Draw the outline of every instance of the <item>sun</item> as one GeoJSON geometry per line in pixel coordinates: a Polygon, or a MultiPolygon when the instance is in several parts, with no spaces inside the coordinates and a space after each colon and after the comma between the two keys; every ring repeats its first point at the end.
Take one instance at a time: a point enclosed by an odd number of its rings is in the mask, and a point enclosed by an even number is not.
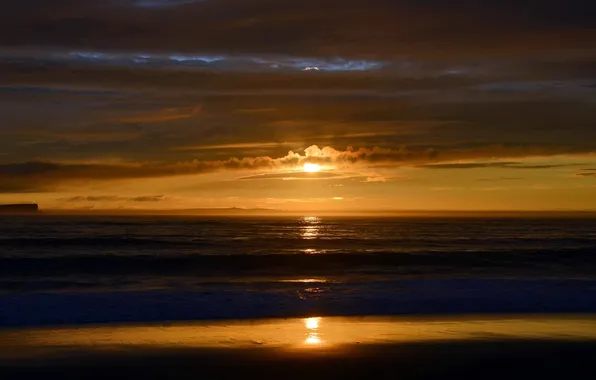
{"type": "Polygon", "coordinates": [[[303,171],[309,173],[313,173],[318,172],[322,170],[321,166],[319,164],[309,163],[305,163],[303,167],[303,171]]]}

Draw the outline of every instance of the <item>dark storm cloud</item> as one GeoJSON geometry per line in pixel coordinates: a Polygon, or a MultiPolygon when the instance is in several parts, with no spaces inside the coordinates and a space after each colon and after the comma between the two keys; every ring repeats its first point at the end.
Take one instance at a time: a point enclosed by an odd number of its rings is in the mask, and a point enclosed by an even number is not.
{"type": "MultiPolygon", "coordinates": [[[[529,156],[596,152],[596,20],[593,2],[579,0],[542,2],[505,0],[494,4],[479,0],[372,0],[365,2],[330,0],[7,0],[0,5],[0,147],[0,191],[9,192],[52,189],[64,183],[198,174],[220,170],[283,168],[304,159],[303,150],[311,145],[364,148],[334,151],[333,155],[310,159],[322,163],[380,165],[421,165],[459,160],[519,159],[529,156]],[[289,148],[303,156],[286,158],[289,148]]],[[[503,168],[547,169],[553,167],[510,164],[503,168]]]]}
{"type": "Polygon", "coordinates": [[[158,8],[156,9],[163,8],[174,7],[182,5],[194,3],[202,1],[207,1],[205,0],[139,0],[131,2],[130,6],[143,8],[158,8]]]}
{"type": "MultiPolygon", "coordinates": [[[[179,161],[224,159],[228,157],[265,155],[274,157],[315,144],[339,147],[352,146],[396,148],[402,145],[441,149],[445,146],[458,144],[465,148],[498,143],[526,148],[538,146],[564,153],[596,151],[596,110],[589,96],[571,99],[563,97],[564,91],[554,88],[549,92],[512,101],[510,94],[483,95],[440,80],[433,86],[432,81],[381,81],[347,78],[346,82],[361,86],[351,89],[337,78],[318,82],[282,76],[273,81],[264,76],[255,82],[242,76],[213,75],[220,80],[208,80],[210,73],[195,78],[181,74],[179,82],[182,89],[167,81],[169,73],[155,74],[155,82],[148,77],[137,82],[145,88],[118,89],[118,95],[94,94],[85,82],[70,78],[70,85],[40,87],[12,86],[1,98],[0,150],[9,155],[3,161],[97,160],[106,157],[122,158],[127,161],[179,161]],[[366,88],[376,83],[403,95],[390,96],[385,92],[366,88]],[[423,88],[413,90],[416,83],[423,88]],[[306,91],[298,86],[312,87],[306,91]]],[[[89,75],[89,86],[100,86],[117,88],[117,79],[89,75]]],[[[143,73],[129,72],[131,78],[143,73]]]]}
{"type": "Polygon", "coordinates": [[[593,33],[585,30],[595,27],[593,2],[586,0],[554,1],[542,2],[538,7],[534,1],[501,1],[495,4],[480,0],[423,1],[413,0],[370,0],[366,2],[348,2],[341,0],[257,0],[253,1],[237,0],[173,1],[157,0],[108,1],[92,0],[57,0],[50,2],[38,0],[11,0],[3,2],[0,20],[0,43],[6,45],[55,46],[82,47],[93,49],[124,49],[129,50],[270,53],[312,56],[393,56],[408,54],[420,54],[428,56],[493,54],[509,53],[513,51],[535,54],[555,47],[568,48],[592,46],[593,33]]]}
{"type": "Polygon", "coordinates": [[[138,68],[133,71],[129,68],[94,66],[79,66],[71,67],[64,65],[49,66],[36,63],[33,59],[22,63],[0,63],[0,74],[4,79],[4,85],[12,84],[12,92],[32,90],[42,84],[50,85],[57,83],[74,86],[90,86],[92,90],[99,85],[114,89],[148,89],[157,88],[173,90],[191,90],[198,93],[239,95],[246,94],[256,95],[279,94],[300,95],[300,91],[304,91],[302,95],[351,95],[349,94],[400,96],[411,91],[476,84],[478,82],[464,77],[434,75],[434,71],[443,71],[445,68],[435,68],[428,71],[422,70],[416,75],[406,72],[402,75],[394,74],[382,76],[360,71],[344,72],[303,72],[299,70],[290,71],[254,72],[241,71],[237,72],[226,72],[210,70],[172,70],[152,68],[138,68]],[[28,89],[17,89],[15,85],[29,85],[28,89]]]}
{"type": "Polygon", "coordinates": [[[40,86],[0,86],[0,96],[5,94],[12,97],[22,95],[26,96],[61,95],[88,96],[115,96],[120,95],[120,92],[115,90],[85,89],[63,88],[56,88],[40,86]]]}

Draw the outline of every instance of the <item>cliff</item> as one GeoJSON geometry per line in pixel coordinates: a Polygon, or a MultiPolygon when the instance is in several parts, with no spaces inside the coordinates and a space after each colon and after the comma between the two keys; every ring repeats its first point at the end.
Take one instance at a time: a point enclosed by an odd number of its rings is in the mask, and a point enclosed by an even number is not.
{"type": "Polygon", "coordinates": [[[39,206],[36,204],[13,204],[9,205],[0,205],[0,214],[28,214],[35,213],[39,212],[39,206]]]}

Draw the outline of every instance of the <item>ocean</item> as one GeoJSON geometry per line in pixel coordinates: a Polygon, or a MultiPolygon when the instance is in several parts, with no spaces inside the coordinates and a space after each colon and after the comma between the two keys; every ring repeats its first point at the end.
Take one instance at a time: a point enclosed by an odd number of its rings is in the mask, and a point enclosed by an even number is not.
{"type": "Polygon", "coordinates": [[[96,323],[268,318],[273,317],[513,313],[596,313],[596,218],[387,217],[314,217],[96,216],[50,215],[9,216],[0,216],[0,326],[27,326],[96,323]]]}

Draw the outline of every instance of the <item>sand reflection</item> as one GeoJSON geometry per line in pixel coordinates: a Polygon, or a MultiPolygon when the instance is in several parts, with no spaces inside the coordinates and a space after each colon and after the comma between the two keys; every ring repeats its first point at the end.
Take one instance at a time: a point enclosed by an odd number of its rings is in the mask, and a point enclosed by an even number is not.
{"type": "Polygon", "coordinates": [[[307,330],[307,336],[304,343],[308,345],[319,345],[323,343],[323,340],[321,339],[319,329],[321,318],[315,317],[311,318],[307,318],[304,320],[304,324],[307,330]]]}
{"type": "Polygon", "coordinates": [[[318,345],[323,343],[317,333],[313,333],[309,334],[305,341],[306,344],[309,345],[318,345]]]}
{"type": "Polygon", "coordinates": [[[305,319],[305,325],[307,329],[312,330],[317,330],[319,327],[319,325],[321,318],[316,317],[314,318],[309,318],[305,319]]]}
{"type": "Polygon", "coordinates": [[[434,319],[361,317],[357,318],[314,318],[248,321],[209,322],[190,324],[186,323],[162,325],[132,325],[44,329],[32,329],[0,331],[0,354],[20,356],[34,355],[35,351],[45,348],[57,349],[61,347],[74,349],[83,348],[97,350],[106,350],[121,347],[252,347],[256,349],[264,347],[277,347],[283,349],[318,347],[335,350],[354,343],[373,344],[436,341],[461,341],[493,339],[497,336],[501,339],[529,339],[596,340],[596,317],[588,316],[535,316],[479,318],[440,318],[434,319]]]}

